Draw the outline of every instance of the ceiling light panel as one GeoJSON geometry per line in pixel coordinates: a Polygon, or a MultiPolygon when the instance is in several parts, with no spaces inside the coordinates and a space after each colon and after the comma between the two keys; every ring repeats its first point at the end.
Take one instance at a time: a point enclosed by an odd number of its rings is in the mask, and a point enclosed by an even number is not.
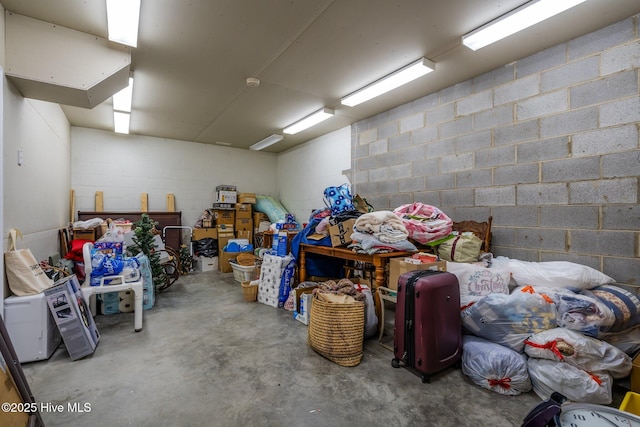
{"type": "Polygon", "coordinates": [[[114,111],[114,132],[119,133],[125,134],[129,134],[130,114],[122,112],[114,111]]]}
{"type": "Polygon", "coordinates": [[[435,70],[435,64],[426,58],[422,58],[414,62],[373,83],[341,99],[341,104],[352,107],[367,101],[399,87],[410,82],[435,70]]]}
{"type": "Polygon", "coordinates": [[[498,18],[467,34],[462,37],[462,43],[474,51],[479,49],[534,25],[575,6],[587,0],[534,0],[498,18]]]}
{"type": "Polygon", "coordinates": [[[334,110],[324,108],[320,110],[285,128],[283,132],[287,134],[295,134],[313,126],[333,116],[334,114],[334,110]]]}
{"type": "Polygon", "coordinates": [[[133,78],[129,78],[129,82],[128,86],[113,95],[113,109],[116,111],[131,112],[133,82],[133,78]]]}
{"type": "Polygon", "coordinates": [[[106,0],[108,28],[108,36],[109,40],[127,45],[133,47],[137,47],[140,6],[140,0],[106,0]]]}
{"type": "Polygon", "coordinates": [[[250,146],[249,149],[254,150],[261,150],[270,146],[282,140],[284,136],[277,134],[273,134],[256,143],[250,146]]]}

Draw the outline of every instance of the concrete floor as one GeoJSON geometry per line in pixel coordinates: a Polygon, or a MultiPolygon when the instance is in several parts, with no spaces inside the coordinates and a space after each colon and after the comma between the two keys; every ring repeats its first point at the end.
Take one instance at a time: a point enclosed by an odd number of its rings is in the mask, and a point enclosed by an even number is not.
{"type": "Polygon", "coordinates": [[[133,332],[133,313],[95,317],[101,340],[94,355],[72,362],[62,344],[49,360],[24,364],[23,368],[36,401],[57,404],[90,404],[90,412],[42,412],[46,426],[286,426],[520,426],[525,414],[541,401],[533,392],[518,396],[504,396],[476,386],[457,369],[450,369],[433,377],[431,383],[423,384],[418,376],[405,369],[391,368],[392,353],[373,339],[365,341],[364,359],[357,367],[342,367],[319,356],[307,346],[307,327],[293,318],[291,312],[257,303],[244,302],[240,285],[228,274],[209,272],[186,275],[157,297],[155,308],[144,312],[144,327],[140,333],[133,332]]]}

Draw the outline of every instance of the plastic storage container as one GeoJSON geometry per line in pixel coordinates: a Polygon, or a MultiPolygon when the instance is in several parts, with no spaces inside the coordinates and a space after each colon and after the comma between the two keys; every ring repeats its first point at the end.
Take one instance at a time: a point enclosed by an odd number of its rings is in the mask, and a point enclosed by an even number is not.
{"type": "Polygon", "coordinates": [[[255,265],[245,266],[233,262],[229,262],[233,270],[234,278],[236,281],[241,283],[245,281],[251,281],[253,277],[253,274],[255,270],[255,265]]]}
{"type": "Polygon", "coordinates": [[[626,393],[626,394],[619,408],[620,410],[631,413],[635,415],[640,415],[640,394],[630,391],[626,393]]]}

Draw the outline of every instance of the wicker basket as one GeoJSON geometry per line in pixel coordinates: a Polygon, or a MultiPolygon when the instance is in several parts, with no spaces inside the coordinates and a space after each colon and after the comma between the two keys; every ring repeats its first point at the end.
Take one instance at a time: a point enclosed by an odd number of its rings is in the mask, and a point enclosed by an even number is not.
{"type": "Polygon", "coordinates": [[[364,302],[358,302],[343,304],[325,302],[314,297],[311,305],[308,332],[308,343],[313,350],[324,357],[342,366],[356,366],[361,362],[363,355],[364,326],[365,318],[364,314],[365,306],[364,302]]]}
{"type": "Polygon", "coordinates": [[[244,300],[248,302],[254,302],[257,300],[258,286],[258,282],[247,281],[243,281],[241,284],[244,300]]]}

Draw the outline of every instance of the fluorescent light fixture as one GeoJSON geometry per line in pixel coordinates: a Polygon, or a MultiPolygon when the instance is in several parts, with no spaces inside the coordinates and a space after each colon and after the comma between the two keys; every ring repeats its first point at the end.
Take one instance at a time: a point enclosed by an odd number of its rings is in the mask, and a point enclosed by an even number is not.
{"type": "Polygon", "coordinates": [[[341,99],[341,104],[352,107],[369,100],[410,82],[435,70],[435,64],[431,61],[425,58],[420,59],[369,85],[341,99]]]}
{"type": "Polygon", "coordinates": [[[285,128],[283,132],[287,134],[295,134],[301,131],[311,127],[329,118],[334,115],[334,110],[323,108],[293,124],[285,128]]]}
{"type": "Polygon", "coordinates": [[[131,112],[132,98],[133,78],[130,77],[128,86],[113,95],[112,99],[113,101],[113,109],[116,111],[127,112],[131,112]]]}
{"type": "Polygon", "coordinates": [[[467,34],[462,37],[462,43],[473,50],[477,50],[525,29],[586,1],[587,0],[533,0],[467,34]]]}
{"type": "Polygon", "coordinates": [[[273,134],[256,143],[250,146],[249,149],[254,150],[261,150],[270,146],[280,141],[284,138],[283,135],[275,134],[273,134]]]}
{"type": "Polygon", "coordinates": [[[140,7],[140,0],[106,0],[108,28],[108,36],[109,40],[130,46],[137,47],[140,7]]]}
{"type": "Polygon", "coordinates": [[[116,133],[129,134],[130,113],[114,111],[114,130],[116,133]]]}

